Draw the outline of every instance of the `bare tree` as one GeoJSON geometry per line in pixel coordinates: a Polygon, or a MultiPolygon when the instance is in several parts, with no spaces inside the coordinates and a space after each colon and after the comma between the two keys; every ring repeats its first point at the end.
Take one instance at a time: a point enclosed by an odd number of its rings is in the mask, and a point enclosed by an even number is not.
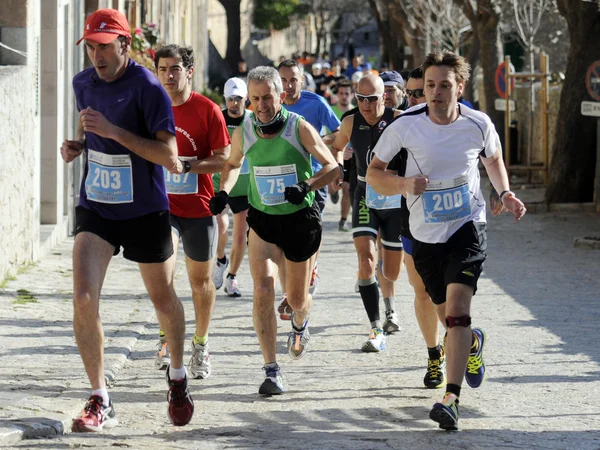
{"type": "Polygon", "coordinates": [[[398,29],[402,27],[397,22],[391,11],[393,7],[390,2],[382,0],[368,0],[372,13],[377,23],[380,40],[380,47],[381,61],[386,63],[391,68],[402,70],[404,67],[404,49],[405,41],[403,33],[398,33],[398,29]]]}
{"type": "MultiPolygon", "coordinates": [[[[517,31],[518,40],[525,49],[529,56],[529,68],[530,72],[535,72],[535,64],[534,55],[539,50],[536,44],[536,37],[541,25],[544,14],[552,9],[556,9],[556,5],[554,0],[512,0],[512,3],[517,31]]],[[[535,79],[531,79],[530,86],[529,105],[531,113],[528,116],[528,142],[527,165],[531,165],[532,161],[533,143],[533,112],[535,109],[535,89],[534,85],[535,79]]],[[[529,182],[532,172],[528,172],[529,182]]]]}
{"type": "Polygon", "coordinates": [[[595,168],[600,162],[596,160],[596,120],[592,117],[588,117],[580,115],[581,101],[591,100],[586,90],[584,79],[588,67],[595,61],[600,59],[600,47],[597,40],[600,35],[600,2],[586,2],[578,0],[557,0],[559,13],[567,20],[570,44],[566,75],[561,93],[558,117],[560,122],[556,129],[556,136],[553,148],[549,182],[546,192],[546,202],[592,202],[594,188],[595,168]]]}
{"type": "Polygon", "coordinates": [[[536,37],[541,25],[544,13],[556,10],[556,4],[555,0],[512,0],[512,3],[518,35],[518,39],[521,44],[526,50],[529,56],[529,66],[532,73],[535,69],[534,53],[539,49],[536,45],[536,37]]]}
{"type": "Polygon", "coordinates": [[[500,26],[501,22],[501,8],[503,0],[454,0],[460,6],[471,23],[472,31],[478,38],[479,47],[480,63],[483,73],[483,88],[485,95],[485,112],[490,116],[496,127],[500,136],[503,136],[504,120],[503,113],[495,110],[494,101],[496,96],[494,78],[497,65],[501,62],[503,55],[500,26]]]}
{"type": "Polygon", "coordinates": [[[425,37],[425,52],[427,53],[433,50],[440,50],[445,49],[457,52],[461,44],[462,34],[471,29],[470,23],[460,7],[455,4],[453,0],[397,0],[398,4],[406,14],[413,28],[419,28],[425,37]]]}
{"type": "MultiPolygon", "coordinates": [[[[366,24],[373,18],[368,4],[360,0],[302,0],[302,4],[306,6],[305,13],[312,14],[317,40],[316,53],[320,54],[323,49],[327,49],[327,39],[331,32],[332,24],[336,22],[345,12],[352,11],[353,13],[351,18],[354,30],[355,29],[366,24]]],[[[345,38],[348,40],[349,36],[345,38]]]]}

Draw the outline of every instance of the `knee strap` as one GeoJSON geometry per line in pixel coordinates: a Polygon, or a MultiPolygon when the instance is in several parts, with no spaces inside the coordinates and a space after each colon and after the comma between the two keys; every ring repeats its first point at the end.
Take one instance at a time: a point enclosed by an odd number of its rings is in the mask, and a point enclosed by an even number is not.
{"type": "Polygon", "coordinates": [[[445,320],[446,324],[449,329],[454,327],[456,326],[465,327],[469,327],[471,324],[471,317],[467,315],[463,315],[465,316],[455,317],[447,316],[445,320]]]}

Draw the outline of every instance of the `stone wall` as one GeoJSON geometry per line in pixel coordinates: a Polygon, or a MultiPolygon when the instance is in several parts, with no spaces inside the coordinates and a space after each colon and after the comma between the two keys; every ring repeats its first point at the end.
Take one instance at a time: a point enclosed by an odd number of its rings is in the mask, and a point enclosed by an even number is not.
{"type": "Polygon", "coordinates": [[[0,66],[0,121],[3,125],[0,129],[0,202],[1,207],[0,220],[0,282],[7,276],[14,274],[18,267],[32,260],[39,235],[39,214],[37,189],[39,191],[39,152],[38,119],[35,114],[36,100],[36,83],[33,68],[26,66],[0,66]]]}

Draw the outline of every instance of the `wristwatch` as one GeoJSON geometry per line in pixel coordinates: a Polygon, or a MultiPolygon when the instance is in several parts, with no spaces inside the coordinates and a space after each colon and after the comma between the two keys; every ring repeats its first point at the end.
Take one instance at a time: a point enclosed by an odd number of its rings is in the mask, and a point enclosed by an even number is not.
{"type": "Polygon", "coordinates": [[[191,164],[189,160],[183,160],[182,163],[183,163],[184,173],[187,173],[191,171],[191,164]]]}

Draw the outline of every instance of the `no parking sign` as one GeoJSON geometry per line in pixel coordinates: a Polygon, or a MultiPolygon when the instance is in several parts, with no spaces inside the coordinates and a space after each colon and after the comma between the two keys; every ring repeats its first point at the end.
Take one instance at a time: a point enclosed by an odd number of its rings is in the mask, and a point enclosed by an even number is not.
{"type": "Polygon", "coordinates": [[[586,73],[585,82],[587,91],[594,101],[600,101],[600,59],[592,63],[589,67],[586,73]]]}
{"type": "MultiPolygon", "coordinates": [[[[505,72],[506,62],[502,62],[497,68],[495,74],[495,78],[494,76],[496,90],[498,94],[501,98],[506,99],[506,74],[505,72]]],[[[510,73],[514,73],[515,69],[511,62],[510,66],[510,73]]],[[[514,89],[514,79],[511,79],[511,93],[514,89]]]]}

